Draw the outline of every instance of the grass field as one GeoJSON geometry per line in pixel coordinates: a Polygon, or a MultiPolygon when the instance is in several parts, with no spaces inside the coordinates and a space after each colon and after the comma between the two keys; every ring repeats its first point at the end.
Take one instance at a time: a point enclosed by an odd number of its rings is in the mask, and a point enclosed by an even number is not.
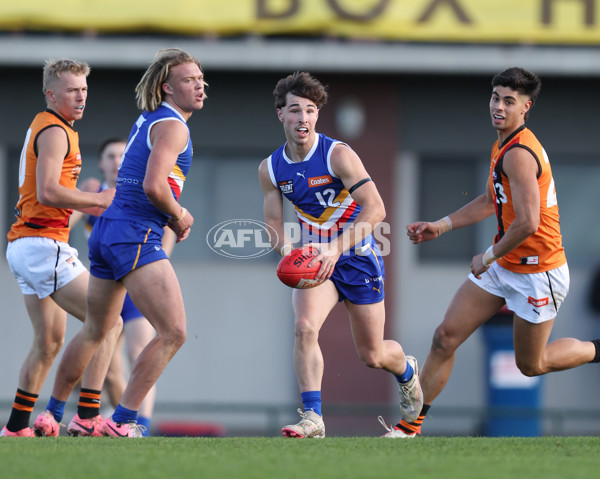
{"type": "Polygon", "coordinates": [[[394,440],[378,438],[328,438],[320,440],[297,440],[281,438],[162,438],[130,439],[58,437],[54,438],[0,438],[0,477],[5,478],[125,478],[129,479],[146,478],[176,479],[185,478],[440,478],[448,479],[491,478],[521,478],[568,479],[597,477],[600,473],[600,437],[558,437],[524,438],[422,437],[412,440],[394,440]]]}

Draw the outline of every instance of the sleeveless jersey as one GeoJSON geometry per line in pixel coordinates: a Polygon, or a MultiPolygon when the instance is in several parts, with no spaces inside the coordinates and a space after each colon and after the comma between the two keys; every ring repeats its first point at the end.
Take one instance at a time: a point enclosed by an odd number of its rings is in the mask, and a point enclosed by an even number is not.
{"type": "Polygon", "coordinates": [[[9,242],[22,237],[45,237],[67,243],[69,234],[69,218],[73,210],[43,205],[37,200],[37,188],[36,171],[38,159],[38,148],[37,143],[39,135],[49,128],[61,128],[67,134],[68,148],[64,159],[59,184],[74,191],[80,174],[82,164],[80,151],[78,134],[67,121],[62,118],[56,113],[49,109],[36,115],[27,132],[20,159],[19,172],[19,199],[15,208],[16,221],[12,226],[7,236],[9,242]]]}
{"type": "MultiPolygon", "coordinates": [[[[335,146],[341,142],[317,133],[314,144],[304,160],[300,162],[294,162],[285,153],[285,144],[273,153],[268,159],[268,165],[271,181],[294,206],[302,231],[302,243],[313,242],[329,242],[340,234],[344,227],[351,224],[361,210],[360,206],[354,201],[341,180],[333,173],[330,162],[331,154],[335,146]]],[[[363,240],[357,247],[369,241],[370,236],[363,240]]]]}
{"type": "MultiPolygon", "coordinates": [[[[169,216],[158,209],[151,203],[143,189],[143,183],[149,156],[151,152],[150,133],[152,126],[161,121],[180,121],[187,127],[185,120],[176,109],[164,101],[155,112],[144,111],[139,117],[133,127],[129,136],[127,145],[120,163],[116,187],[116,191],[112,204],[102,215],[107,218],[137,220],[150,223],[156,227],[156,232],[162,233],[163,228],[168,222],[169,216]]],[[[175,165],[169,176],[168,181],[175,199],[179,198],[192,161],[192,145],[188,129],[188,145],[179,154],[175,165]]]]}
{"type": "Polygon", "coordinates": [[[499,265],[511,271],[519,273],[535,273],[544,272],[558,267],[566,263],[566,257],[564,251],[560,229],[559,212],[554,181],[548,157],[544,149],[533,133],[524,125],[509,136],[500,146],[497,140],[492,148],[489,184],[495,202],[498,225],[498,233],[495,238],[494,242],[498,242],[503,236],[515,218],[515,214],[509,180],[503,171],[503,161],[505,153],[513,148],[524,148],[532,154],[538,165],[538,171],[537,180],[540,193],[540,222],[537,231],[516,248],[498,260],[499,265]]]}

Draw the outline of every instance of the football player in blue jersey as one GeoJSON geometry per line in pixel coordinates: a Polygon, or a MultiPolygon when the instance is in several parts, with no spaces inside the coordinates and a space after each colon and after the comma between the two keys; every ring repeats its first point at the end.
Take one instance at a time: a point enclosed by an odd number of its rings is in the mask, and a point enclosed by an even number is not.
{"type": "MultiPolygon", "coordinates": [[[[125,349],[128,362],[132,366],[144,347],[151,341],[155,334],[155,330],[134,304],[127,294],[121,313],[123,321],[123,331],[119,339],[110,363],[104,384],[110,402],[115,408],[121,400],[127,384],[123,359],[123,353],[125,349]]],[[[102,182],[95,178],[88,178],[82,182],[80,187],[81,191],[95,192],[102,191],[107,188],[115,188],[118,176],[119,165],[127,143],[127,138],[106,138],[101,144],[98,153],[98,165],[102,175],[102,182]]],[[[150,436],[150,427],[156,394],[156,386],[153,385],[140,407],[138,417],[138,424],[144,425],[143,436],[150,436]]],[[[70,219],[71,228],[83,219],[87,238],[99,216],[74,211],[70,219]]],[[[81,436],[89,436],[89,426],[77,415],[69,424],[67,431],[70,435],[81,436]]],[[[163,247],[167,255],[171,255],[175,241],[175,236],[171,228],[165,227],[163,238],[163,247]]]]}
{"type": "Polygon", "coordinates": [[[187,120],[204,105],[206,85],[200,63],[193,56],[179,49],[160,50],[136,87],[138,108],[143,111],[134,124],[120,165],[115,196],[111,205],[96,222],[89,240],[91,270],[86,321],[81,332],[74,337],[64,352],[57,374],[52,396],[58,399],[66,399],[89,362],[91,355],[118,318],[127,292],[143,314],[156,330],[156,335],[144,349],[136,361],[123,396],[111,418],[107,418],[102,427],[103,435],[115,437],[142,437],[141,427],[137,423],[138,408],[168,363],[186,339],[186,316],[179,282],[162,244],[163,228],[168,225],[174,232],[179,243],[188,237],[195,218],[178,201],[192,158],[192,147],[187,120]]]}
{"type": "Polygon", "coordinates": [[[319,332],[333,307],[340,301],[344,302],[349,315],[353,337],[359,357],[369,367],[387,370],[395,376],[399,385],[402,417],[416,419],[422,407],[422,398],[416,358],[406,355],[398,342],[384,339],[385,308],[383,286],[385,275],[382,256],[372,236],[373,228],[385,219],[385,207],[376,187],[357,154],[346,144],[329,138],[315,130],[320,110],[327,101],[327,89],[316,79],[306,72],[297,72],[280,80],[274,89],[275,103],[278,118],[283,125],[286,143],[259,164],[259,180],[264,196],[264,221],[278,233],[272,246],[284,256],[293,249],[290,240],[285,236],[283,220],[283,195],[293,204],[301,227],[303,243],[312,242],[321,252],[312,262],[322,262],[316,279],[328,278],[322,285],[309,289],[294,289],[292,303],[295,319],[294,365],[305,411],[299,410],[301,418],[297,424],[285,426],[282,430],[284,437],[319,438],[326,436],[321,407],[321,387],[324,363],[318,340],[319,332]]]}

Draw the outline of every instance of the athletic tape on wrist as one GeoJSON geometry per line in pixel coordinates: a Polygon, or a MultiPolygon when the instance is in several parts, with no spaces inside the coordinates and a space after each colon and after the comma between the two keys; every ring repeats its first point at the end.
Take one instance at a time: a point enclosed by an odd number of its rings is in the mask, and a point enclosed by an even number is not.
{"type": "Polygon", "coordinates": [[[184,217],[187,212],[187,209],[184,207],[182,207],[182,210],[178,217],[172,219],[173,222],[178,222],[184,217]]]}
{"type": "Polygon", "coordinates": [[[449,217],[450,216],[445,216],[445,217],[435,222],[438,228],[438,234],[439,236],[447,232],[452,230],[452,223],[449,217]]]}
{"type": "Polygon", "coordinates": [[[493,246],[495,245],[491,245],[482,256],[482,262],[485,267],[488,268],[498,259],[494,254],[493,251],[493,246]]]}

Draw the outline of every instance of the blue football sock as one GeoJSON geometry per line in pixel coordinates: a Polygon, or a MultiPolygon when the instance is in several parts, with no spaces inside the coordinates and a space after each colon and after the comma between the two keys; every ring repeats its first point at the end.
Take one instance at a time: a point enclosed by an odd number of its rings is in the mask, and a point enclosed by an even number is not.
{"type": "Polygon", "coordinates": [[[132,410],[125,408],[119,404],[118,404],[112,416],[112,420],[116,423],[122,424],[125,423],[137,423],[137,411],[132,410]]]}
{"type": "Polygon", "coordinates": [[[301,393],[302,400],[304,405],[304,410],[306,411],[310,410],[314,412],[320,416],[322,416],[321,407],[321,391],[309,391],[301,393]]]}
{"type": "Polygon", "coordinates": [[[146,437],[150,436],[150,432],[151,418],[143,416],[138,416],[137,420],[137,424],[145,427],[145,429],[142,434],[145,438],[146,437]]]}
{"type": "Polygon", "coordinates": [[[399,383],[404,384],[410,381],[414,375],[414,371],[412,367],[408,361],[407,362],[407,366],[405,372],[400,375],[395,375],[396,378],[399,383]]]}
{"type": "Polygon", "coordinates": [[[52,413],[56,421],[60,423],[64,415],[65,406],[66,402],[64,401],[60,401],[51,396],[46,409],[52,413]]]}

